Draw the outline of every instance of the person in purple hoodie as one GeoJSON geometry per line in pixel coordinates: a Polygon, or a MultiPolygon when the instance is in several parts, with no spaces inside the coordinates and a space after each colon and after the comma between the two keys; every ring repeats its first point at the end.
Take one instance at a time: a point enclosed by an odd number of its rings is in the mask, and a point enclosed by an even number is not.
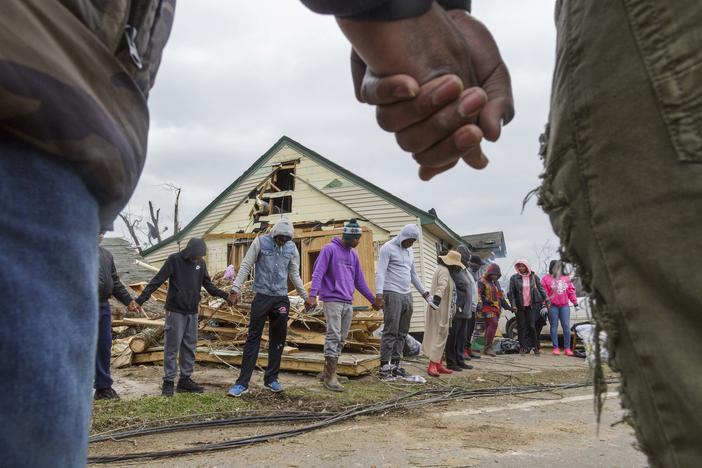
{"type": "Polygon", "coordinates": [[[311,308],[317,307],[317,296],[324,304],[324,312],[326,319],[326,335],[324,349],[325,362],[324,375],[324,387],[330,390],[341,392],[344,388],[338,381],[336,373],[337,364],[350,328],[353,315],[352,300],[356,289],[371,302],[374,310],[379,310],[380,305],[366,283],[358,256],[353,249],[358,246],[363,231],[355,219],[351,219],[344,227],[341,239],[335,238],[322,249],[315,263],[312,278],[312,283],[307,305],[311,308]]]}

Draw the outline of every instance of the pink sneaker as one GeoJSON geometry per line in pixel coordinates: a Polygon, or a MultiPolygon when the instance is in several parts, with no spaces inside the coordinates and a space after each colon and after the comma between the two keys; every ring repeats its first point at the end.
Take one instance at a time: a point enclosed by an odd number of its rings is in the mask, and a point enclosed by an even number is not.
{"type": "Polygon", "coordinates": [[[565,351],[565,355],[568,356],[573,356],[573,353],[571,349],[570,348],[566,348],[565,351]]]}
{"type": "Polygon", "coordinates": [[[554,347],[552,353],[554,355],[559,356],[561,354],[559,349],[558,347],[554,347]]]}

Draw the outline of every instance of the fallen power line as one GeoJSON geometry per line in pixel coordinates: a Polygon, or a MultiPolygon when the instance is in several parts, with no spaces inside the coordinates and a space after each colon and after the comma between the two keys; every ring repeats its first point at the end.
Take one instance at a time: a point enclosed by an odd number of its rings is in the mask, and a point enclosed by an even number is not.
{"type": "Polygon", "coordinates": [[[335,412],[295,412],[264,415],[249,415],[235,418],[174,424],[101,434],[90,439],[90,443],[111,440],[117,440],[161,433],[251,424],[313,422],[302,426],[280,431],[221,442],[201,444],[190,448],[182,449],[89,457],[88,463],[108,463],[121,461],[154,459],[229,449],[288,438],[345,421],[363,415],[374,414],[401,409],[410,409],[437,403],[470,398],[480,398],[524,394],[580,388],[592,386],[588,383],[548,384],[470,389],[459,386],[450,386],[424,389],[402,396],[375,404],[355,406],[343,411],[335,412]]]}

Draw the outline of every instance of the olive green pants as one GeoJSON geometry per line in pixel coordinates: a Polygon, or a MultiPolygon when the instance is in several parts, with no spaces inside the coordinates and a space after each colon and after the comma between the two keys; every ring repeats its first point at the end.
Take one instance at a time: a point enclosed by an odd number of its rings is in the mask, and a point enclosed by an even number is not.
{"type": "Polygon", "coordinates": [[[598,325],[608,333],[612,366],[623,374],[622,398],[643,449],[654,466],[697,467],[702,453],[702,8],[698,0],[559,0],[556,9],[558,38],[549,126],[542,138],[542,155],[546,167],[538,197],[561,241],[564,259],[575,263],[592,296],[598,325]]]}

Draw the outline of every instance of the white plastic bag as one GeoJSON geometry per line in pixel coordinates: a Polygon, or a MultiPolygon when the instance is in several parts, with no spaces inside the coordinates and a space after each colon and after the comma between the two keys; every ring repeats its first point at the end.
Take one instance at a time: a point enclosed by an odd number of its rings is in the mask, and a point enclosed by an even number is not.
{"type": "MultiPolygon", "coordinates": [[[[594,338],[595,330],[595,324],[582,324],[575,327],[576,334],[583,342],[585,346],[586,356],[586,360],[591,367],[594,367],[595,363],[596,349],[595,336],[594,338]]],[[[607,363],[609,358],[608,352],[605,346],[606,339],[607,337],[606,332],[602,331],[599,333],[600,347],[600,358],[603,363],[607,363]]]]}

